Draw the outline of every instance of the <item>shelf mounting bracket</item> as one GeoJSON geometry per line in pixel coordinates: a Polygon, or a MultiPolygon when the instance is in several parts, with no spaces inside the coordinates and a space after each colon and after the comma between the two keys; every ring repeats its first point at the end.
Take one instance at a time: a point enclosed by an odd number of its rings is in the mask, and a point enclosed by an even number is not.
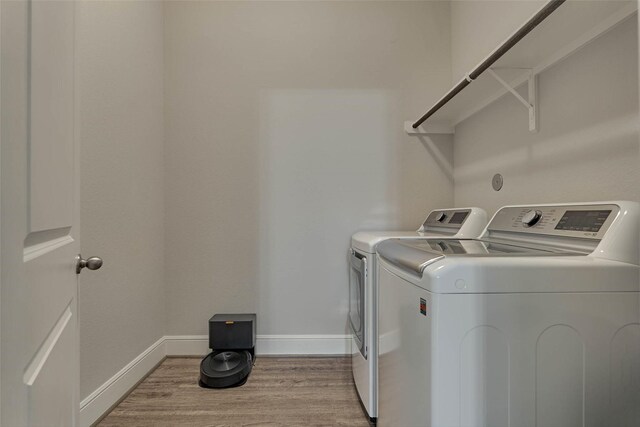
{"type": "Polygon", "coordinates": [[[512,86],[498,75],[494,69],[488,67],[487,71],[506,89],[513,95],[527,108],[529,116],[529,132],[538,132],[538,127],[537,112],[538,108],[537,97],[537,76],[532,69],[529,69],[528,82],[528,100],[524,99],[512,86]]]}
{"type": "Polygon", "coordinates": [[[454,134],[456,130],[452,126],[446,123],[441,123],[437,122],[433,123],[425,123],[414,129],[412,126],[413,122],[411,121],[405,121],[404,126],[405,132],[409,135],[421,135],[444,134],[454,134]]]}

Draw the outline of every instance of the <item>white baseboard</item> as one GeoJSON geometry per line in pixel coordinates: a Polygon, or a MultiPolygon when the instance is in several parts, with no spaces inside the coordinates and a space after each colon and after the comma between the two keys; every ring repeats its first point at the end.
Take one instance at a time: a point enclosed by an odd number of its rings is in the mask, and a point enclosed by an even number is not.
{"type": "Polygon", "coordinates": [[[167,356],[204,356],[209,352],[208,341],[208,336],[204,335],[182,335],[180,336],[165,336],[165,349],[167,356]]]}
{"type": "MultiPolygon", "coordinates": [[[[98,420],[134,386],[142,379],[159,363],[167,356],[203,356],[209,352],[208,341],[208,335],[185,335],[181,336],[163,336],[82,401],[80,405],[80,427],[90,426],[98,420]]],[[[256,355],[345,355],[350,354],[351,335],[257,335],[256,355]]]]}
{"type": "Polygon", "coordinates": [[[351,335],[258,335],[256,345],[256,355],[345,355],[350,354],[351,335]]]}
{"type": "Polygon", "coordinates": [[[80,426],[90,426],[98,420],[114,405],[133,387],[142,379],[159,363],[164,359],[166,354],[164,337],[162,337],[134,359],[87,397],[80,402],[80,417],[79,422],[80,426]]]}

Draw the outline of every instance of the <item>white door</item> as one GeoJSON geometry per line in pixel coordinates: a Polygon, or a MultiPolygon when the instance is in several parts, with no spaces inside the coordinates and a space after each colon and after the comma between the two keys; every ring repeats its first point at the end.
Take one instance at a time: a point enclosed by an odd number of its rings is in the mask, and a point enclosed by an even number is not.
{"type": "Polygon", "coordinates": [[[0,309],[1,417],[3,426],[72,426],[77,424],[79,400],[79,377],[76,256],[79,251],[78,149],[75,139],[74,60],[74,26],[75,4],[70,1],[0,1],[0,37],[2,52],[0,75],[1,83],[0,193],[1,199],[1,304],[0,309]]]}

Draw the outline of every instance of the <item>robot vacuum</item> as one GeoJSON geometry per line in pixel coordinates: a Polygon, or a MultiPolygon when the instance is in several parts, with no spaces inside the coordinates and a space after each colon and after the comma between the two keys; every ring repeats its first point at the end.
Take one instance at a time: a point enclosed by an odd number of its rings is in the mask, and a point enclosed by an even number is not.
{"type": "Polygon", "coordinates": [[[203,359],[200,365],[200,386],[206,388],[226,388],[240,386],[246,382],[252,369],[253,363],[253,357],[249,351],[232,351],[220,350],[211,353],[203,359]]]}
{"type": "Polygon", "coordinates": [[[201,361],[199,385],[204,388],[227,388],[240,386],[246,383],[254,363],[254,356],[256,328],[256,314],[216,314],[209,320],[209,346],[213,351],[201,361]]]}

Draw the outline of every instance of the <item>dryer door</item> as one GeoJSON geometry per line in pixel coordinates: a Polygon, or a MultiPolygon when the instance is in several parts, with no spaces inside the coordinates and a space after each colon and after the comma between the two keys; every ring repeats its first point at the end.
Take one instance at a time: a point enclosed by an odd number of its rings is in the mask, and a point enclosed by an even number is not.
{"type": "Polygon", "coordinates": [[[350,261],[349,298],[349,321],[354,341],[363,357],[367,358],[365,342],[365,289],[367,269],[367,262],[365,256],[351,249],[350,261]]]}

